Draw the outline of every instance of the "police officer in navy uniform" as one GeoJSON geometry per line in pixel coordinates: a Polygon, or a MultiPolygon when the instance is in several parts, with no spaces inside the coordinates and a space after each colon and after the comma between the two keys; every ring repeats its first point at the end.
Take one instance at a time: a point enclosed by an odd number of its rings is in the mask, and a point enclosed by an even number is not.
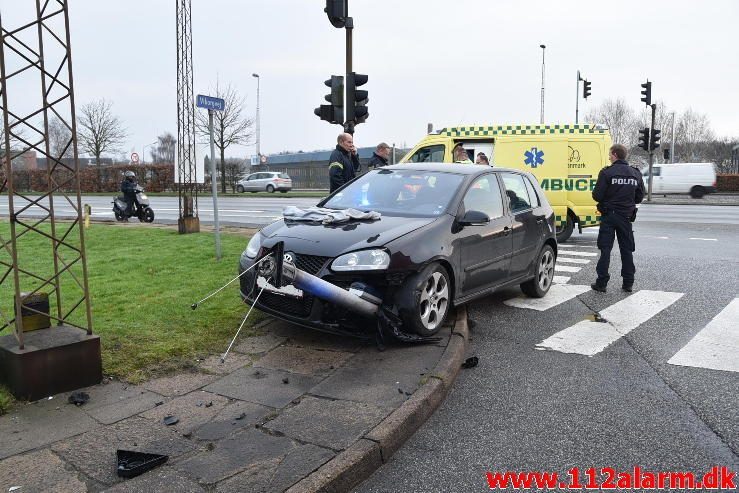
{"type": "Polygon", "coordinates": [[[360,170],[361,166],[353,142],[353,138],[351,134],[343,133],[338,136],[336,149],[330,154],[329,163],[330,193],[334,191],[353,179],[360,170]]]}
{"type": "Polygon", "coordinates": [[[645,192],[641,173],[626,162],[627,150],[622,144],[614,144],[609,151],[609,158],[611,165],[601,170],[592,195],[601,214],[600,228],[597,241],[597,245],[601,252],[596,268],[597,280],[590,286],[594,291],[605,292],[610,277],[608,273],[611,253],[615,236],[618,240],[622,266],[622,291],[631,292],[633,288],[635,269],[633,258],[635,247],[633,232],[631,223],[636,219],[636,204],[642,202],[645,192]]]}

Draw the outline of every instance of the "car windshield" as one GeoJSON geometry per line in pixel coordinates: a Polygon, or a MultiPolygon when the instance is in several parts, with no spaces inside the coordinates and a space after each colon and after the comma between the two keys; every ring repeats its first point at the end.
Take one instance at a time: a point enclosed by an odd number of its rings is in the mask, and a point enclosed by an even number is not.
{"type": "Polygon", "coordinates": [[[443,214],[464,178],[464,176],[450,173],[410,170],[396,170],[382,169],[371,171],[360,177],[347,187],[329,199],[323,206],[327,208],[338,209],[354,208],[365,211],[376,211],[388,216],[432,217],[443,214]]]}

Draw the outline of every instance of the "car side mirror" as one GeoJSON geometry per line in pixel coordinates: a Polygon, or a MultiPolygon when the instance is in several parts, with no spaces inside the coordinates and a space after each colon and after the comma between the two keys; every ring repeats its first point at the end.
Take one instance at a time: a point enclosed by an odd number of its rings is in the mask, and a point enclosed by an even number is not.
{"type": "Polygon", "coordinates": [[[490,223],[490,218],[486,213],[479,211],[474,210],[470,210],[465,212],[464,216],[459,220],[459,224],[463,226],[467,226],[484,225],[490,223]]]}

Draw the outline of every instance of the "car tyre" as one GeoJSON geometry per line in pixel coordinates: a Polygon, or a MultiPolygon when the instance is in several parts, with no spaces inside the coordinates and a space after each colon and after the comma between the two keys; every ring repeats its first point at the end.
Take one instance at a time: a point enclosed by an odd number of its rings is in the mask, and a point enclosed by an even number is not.
{"type": "Polygon", "coordinates": [[[553,281],[555,265],[555,256],[554,251],[550,245],[545,245],[537,256],[535,268],[535,278],[521,284],[520,286],[522,290],[527,296],[535,298],[541,298],[545,296],[551,287],[553,281]]]}
{"type": "Polygon", "coordinates": [[[241,185],[237,185],[236,190],[239,193],[244,193],[244,187],[241,185]]]}
{"type": "Polygon", "coordinates": [[[269,193],[273,193],[275,190],[274,186],[270,184],[268,186],[267,184],[266,191],[269,193]]]}
{"type": "Polygon", "coordinates": [[[562,243],[567,241],[573,233],[574,229],[574,217],[569,212],[566,217],[566,223],[562,226],[557,226],[556,229],[557,241],[562,243]]]}
{"type": "Polygon", "coordinates": [[[446,322],[452,306],[452,290],[449,273],[440,263],[432,263],[418,273],[408,278],[400,288],[399,295],[395,300],[406,328],[421,336],[429,337],[439,332],[446,322]]]}
{"type": "Polygon", "coordinates": [[[690,196],[695,199],[698,199],[703,197],[706,193],[704,187],[700,186],[695,186],[691,188],[690,192],[690,196]]]}

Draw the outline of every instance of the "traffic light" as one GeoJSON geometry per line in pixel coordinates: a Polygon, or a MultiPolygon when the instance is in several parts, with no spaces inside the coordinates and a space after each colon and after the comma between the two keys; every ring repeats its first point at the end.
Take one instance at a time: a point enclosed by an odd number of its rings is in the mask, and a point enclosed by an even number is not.
{"type": "Polygon", "coordinates": [[[324,97],[330,104],[326,105],[322,105],[313,112],[322,119],[333,124],[342,124],[344,121],[344,77],[332,75],[330,79],[323,83],[331,89],[331,92],[324,97]]]}
{"type": "Polygon", "coordinates": [[[583,98],[586,99],[591,95],[591,82],[587,80],[583,80],[583,98]]]}
{"type": "Polygon", "coordinates": [[[652,129],[651,136],[651,141],[650,146],[651,150],[659,149],[660,145],[660,135],[661,131],[658,129],[652,129]]]}
{"type": "Polygon", "coordinates": [[[326,0],[326,8],[324,9],[332,25],[337,28],[344,28],[347,21],[347,0],[326,0]]]}
{"type": "Polygon", "coordinates": [[[649,128],[639,129],[639,142],[638,146],[646,151],[649,151],[649,128]]]}
{"type": "Polygon", "coordinates": [[[664,148],[663,151],[663,157],[665,161],[666,161],[670,159],[670,148],[664,148]]]}
{"type": "Polygon", "coordinates": [[[348,76],[346,86],[346,92],[347,96],[346,101],[346,117],[347,122],[352,122],[356,124],[365,122],[369,115],[367,107],[368,99],[368,91],[364,90],[358,90],[357,88],[367,83],[368,79],[368,75],[351,72],[348,76]]]}
{"type": "Polygon", "coordinates": [[[645,103],[647,106],[651,105],[651,82],[647,81],[646,83],[641,84],[642,89],[641,92],[642,98],[641,96],[641,101],[645,103]]]}

